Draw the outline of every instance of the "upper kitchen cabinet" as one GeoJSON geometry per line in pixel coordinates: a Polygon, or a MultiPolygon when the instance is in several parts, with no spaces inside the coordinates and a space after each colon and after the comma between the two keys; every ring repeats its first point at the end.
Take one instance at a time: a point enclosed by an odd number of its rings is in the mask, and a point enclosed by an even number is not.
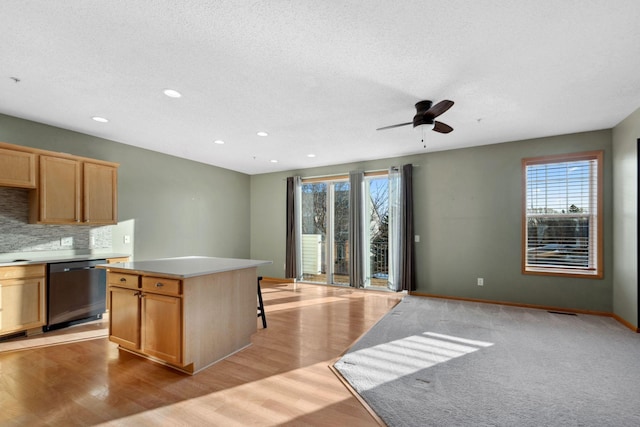
{"type": "Polygon", "coordinates": [[[46,224],[79,224],[92,225],[113,224],[117,223],[117,164],[90,159],[79,158],[74,156],[46,155],[40,154],[39,159],[39,185],[31,196],[31,203],[30,222],[46,224]]]}
{"type": "Polygon", "coordinates": [[[61,224],[108,225],[117,223],[117,176],[119,164],[111,162],[0,142],[0,186],[17,187],[31,189],[29,193],[30,203],[29,222],[41,224],[61,224]]]}
{"type": "Polygon", "coordinates": [[[83,164],[83,194],[84,222],[91,224],[115,224],[117,221],[117,166],[110,164],[97,163],[85,161],[83,164]]]}
{"type": "Polygon", "coordinates": [[[39,162],[39,185],[37,191],[32,195],[31,212],[31,222],[60,224],[77,223],[81,221],[81,165],[78,160],[41,155],[39,162]]]}
{"type": "Polygon", "coordinates": [[[17,150],[10,148],[5,144],[0,143],[0,186],[27,188],[36,188],[36,154],[31,152],[17,150]]]}

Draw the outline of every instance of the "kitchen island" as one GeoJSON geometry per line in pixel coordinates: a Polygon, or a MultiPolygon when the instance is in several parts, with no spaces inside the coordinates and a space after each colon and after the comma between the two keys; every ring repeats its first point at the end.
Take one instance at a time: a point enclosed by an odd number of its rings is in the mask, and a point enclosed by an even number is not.
{"type": "Polygon", "coordinates": [[[107,270],[107,282],[110,307],[109,320],[109,339],[118,344],[121,349],[137,354],[189,374],[194,374],[251,344],[251,336],[257,329],[256,293],[257,289],[257,267],[272,261],[203,257],[181,257],[101,265],[107,270]]]}

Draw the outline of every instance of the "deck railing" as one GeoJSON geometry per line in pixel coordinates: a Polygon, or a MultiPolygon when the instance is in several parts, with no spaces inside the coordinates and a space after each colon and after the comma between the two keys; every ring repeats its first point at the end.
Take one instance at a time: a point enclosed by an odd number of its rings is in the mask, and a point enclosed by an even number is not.
{"type": "MultiPolygon", "coordinates": [[[[369,254],[371,273],[371,278],[386,279],[389,273],[388,266],[389,255],[388,252],[388,242],[382,241],[380,242],[374,242],[370,243],[369,254]]],[[[335,275],[349,275],[349,241],[336,241],[334,247],[334,253],[335,263],[333,269],[335,275]]],[[[317,243],[320,254],[320,274],[326,274],[326,262],[325,257],[324,242],[318,241],[317,243]]],[[[304,275],[310,277],[318,274],[314,272],[309,272],[304,275]]]]}

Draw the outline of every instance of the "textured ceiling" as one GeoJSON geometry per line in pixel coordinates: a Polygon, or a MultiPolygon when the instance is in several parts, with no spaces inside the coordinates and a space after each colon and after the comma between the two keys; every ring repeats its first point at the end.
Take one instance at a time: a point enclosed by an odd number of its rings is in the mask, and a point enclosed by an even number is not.
{"type": "Polygon", "coordinates": [[[637,0],[405,1],[356,1],[64,0],[1,0],[0,5],[0,112],[250,174],[390,157],[584,131],[611,128],[640,106],[640,4],[637,0]],[[455,129],[451,134],[428,133],[424,148],[411,126],[376,132],[377,127],[411,121],[415,102],[423,99],[456,101],[453,108],[438,118],[455,129]],[[161,90],[173,87],[184,95],[178,99],[167,98],[161,90]],[[91,116],[108,117],[109,123],[96,123],[91,116]],[[268,138],[255,136],[260,129],[269,132],[268,138]],[[223,145],[212,144],[217,138],[227,142],[223,145]]]}

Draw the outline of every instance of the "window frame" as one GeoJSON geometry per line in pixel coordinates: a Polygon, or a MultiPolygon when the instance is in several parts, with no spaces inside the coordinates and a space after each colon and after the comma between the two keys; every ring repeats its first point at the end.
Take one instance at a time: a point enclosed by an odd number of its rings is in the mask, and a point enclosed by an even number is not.
{"type": "Polygon", "coordinates": [[[604,275],[604,240],[603,201],[604,167],[603,163],[604,151],[593,151],[526,158],[522,159],[521,167],[522,187],[522,215],[521,268],[522,274],[531,275],[540,275],[581,278],[602,279],[604,275]],[[572,268],[565,266],[543,266],[527,264],[528,234],[528,224],[527,203],[528,199],[527,188],[527,166],[584,161],[595,161],[597,176],[595,182],[597,186],[595,193],[596,209],[590,210],[590,218],[595,218],[595,225],[596,229],[595,236],[596,241],[588,246],[596,251],[594,259],[595,264],[586,268],[572,268]]]}

